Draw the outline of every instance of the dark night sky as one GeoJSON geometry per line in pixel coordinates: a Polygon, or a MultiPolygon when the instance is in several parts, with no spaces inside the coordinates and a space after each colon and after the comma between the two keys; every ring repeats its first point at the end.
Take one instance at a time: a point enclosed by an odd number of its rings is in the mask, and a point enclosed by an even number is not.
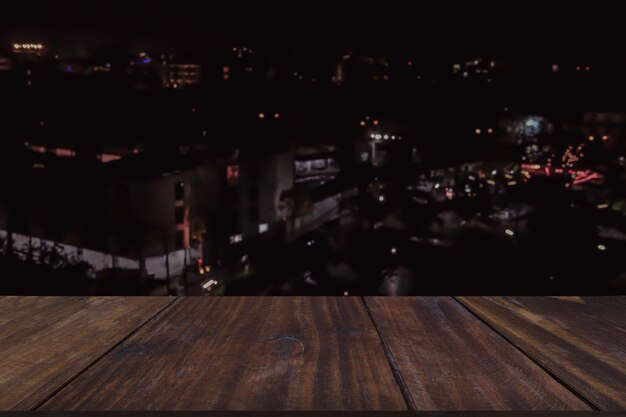
{"type": "Polygon", "coordinates": [[[618,4],[588,1],[581,5],[571,5],[563,1],[523,2],[516,1],[484,2],[398,2],[312,1],[254,2],[177,0],[165,2],[136,0],[118,1],[30,1],[4,5],[0,20],[0,34],[5,42],[27,38],[43,41],[57,48],[92,46],[117,40],[130,40],[136,48],[152,48],[176,51],[201,51],[213,46],[228,46],[234,43],[254,44],[272,48],[335,50],[347,47],[360,47],[388,52],[408,50],[444,56],[451,55],[492,54],[498,56],[599,54],[604,46],[619,46],[624,38],[618,4]]]}

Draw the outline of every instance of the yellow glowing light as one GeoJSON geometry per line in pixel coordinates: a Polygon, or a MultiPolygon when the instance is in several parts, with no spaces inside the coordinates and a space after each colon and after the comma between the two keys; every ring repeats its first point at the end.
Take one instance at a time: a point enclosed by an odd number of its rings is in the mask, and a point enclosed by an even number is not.
{"type": "Polygon", "coordinates": [[[480,130],[482,129],[479,128],[475,129],[475,133],[476,135],[480,135],[482,131],[480,130]]]}

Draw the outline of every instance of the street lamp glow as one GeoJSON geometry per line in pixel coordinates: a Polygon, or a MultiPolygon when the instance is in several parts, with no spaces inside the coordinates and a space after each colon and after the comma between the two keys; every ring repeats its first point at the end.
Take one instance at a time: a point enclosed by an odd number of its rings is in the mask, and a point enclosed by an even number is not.
{"type": "Polygon", "coordinates": [[[514,232],[510,229],[506,229],[505,232],[508,236],[514,236],[514,232]]]}

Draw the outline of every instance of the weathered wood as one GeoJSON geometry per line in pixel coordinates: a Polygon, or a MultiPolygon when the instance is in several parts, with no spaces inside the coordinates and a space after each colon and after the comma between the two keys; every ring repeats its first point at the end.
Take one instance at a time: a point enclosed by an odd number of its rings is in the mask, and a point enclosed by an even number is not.
{"type": "Polygon", "coordinates": [[[139,326],[144,323],[165,307],[171,300],[164,298],[130,298],[108,297],[91,298],[81,297],[3,297],[0,301],[0,409],[29,409],[44,400],[139,326]]]}
{"type": "Polygon", "coordinates": [[[459,297],[460,301],[561,380],[581,394],[598,408],[606,410],[622,410],[626,408],[626,297],[459,297]]]}
{"type": "Polygon", "coordinates": [[[451,297],[366,297],[366,301],[376,325],[384,341],[401,378],[412,408],[419,410],[589,410],[588,406],[500,336],[475,317],[451,297]]]}
{"type": "Polygon", "coordinates": [[[223,298],[185,298],[131,337],[44,404],[42,409],[99,410],[406,410],[406,404],[396,384],[381,343],[361,299],[350,297],[329,298],[283,297],[227,297],[223,298]]]}
{"type": "MultiPolygon", "coordinates": [[[[304,410],[292,411],[190,411],[120,411],[116,412],[108,411],[42,411],[36,411],[6,414],[6,417],[165,417],[293,417],[344,417],[348,416],[377,417],[624,417],[626,412],[612,411],[556,411],[548,412],[526,411],[508,411],[504,413],[500,411],[449,411],[445,412],[437,411],[367,411],[357,412],[335,411],[308,411],[304,410]]],[[[1,411],[0,416],[5,417],[1,411]]]]}

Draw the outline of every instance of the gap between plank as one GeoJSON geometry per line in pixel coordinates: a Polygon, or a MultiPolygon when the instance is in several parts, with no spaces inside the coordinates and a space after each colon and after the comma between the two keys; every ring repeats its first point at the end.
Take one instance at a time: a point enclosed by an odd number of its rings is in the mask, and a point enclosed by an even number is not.
{"type": "Polygon", "coordinates": [[[168,309],[179,301],[181,297],[176,297],[152,315],[152,316],[145,320],[125,336],[85,366],[79,371],[65,381],[42,399],[29,408],[29,411],[34,411],[41,407],[42,405],[67,386],[116,348],[144,327],[144,326],[153,321],[163,312],[168,309]]]}
{"type": "Polygon", "coordinates": [[[395,380],[405,402],[408,410],[411,411],[417,410],[416,405],[405,383],[398,365],[389,346],[384,339],[379,329],[371,311],[364,297],[360,297],[363,303],[365,309],[372,323],[384,350],[386,358],[390,367],[395,380]]]}
{"type": "Polygon", "coordinates": [[[496,334],[503,338],[508,343],[530,360],[557,382],[564,387],[593,410],[596,411],[602,410],[597,405],[580,393],[573,387],[553,372],[546,366],[538,360],[533,357],[528,353],[516,344],[502,332],[492,325],[486,320],[481,317],[479,313],[474,311],[455,296],[450,297],[459,304],[463,308],[485,325],[496,334]]]}

